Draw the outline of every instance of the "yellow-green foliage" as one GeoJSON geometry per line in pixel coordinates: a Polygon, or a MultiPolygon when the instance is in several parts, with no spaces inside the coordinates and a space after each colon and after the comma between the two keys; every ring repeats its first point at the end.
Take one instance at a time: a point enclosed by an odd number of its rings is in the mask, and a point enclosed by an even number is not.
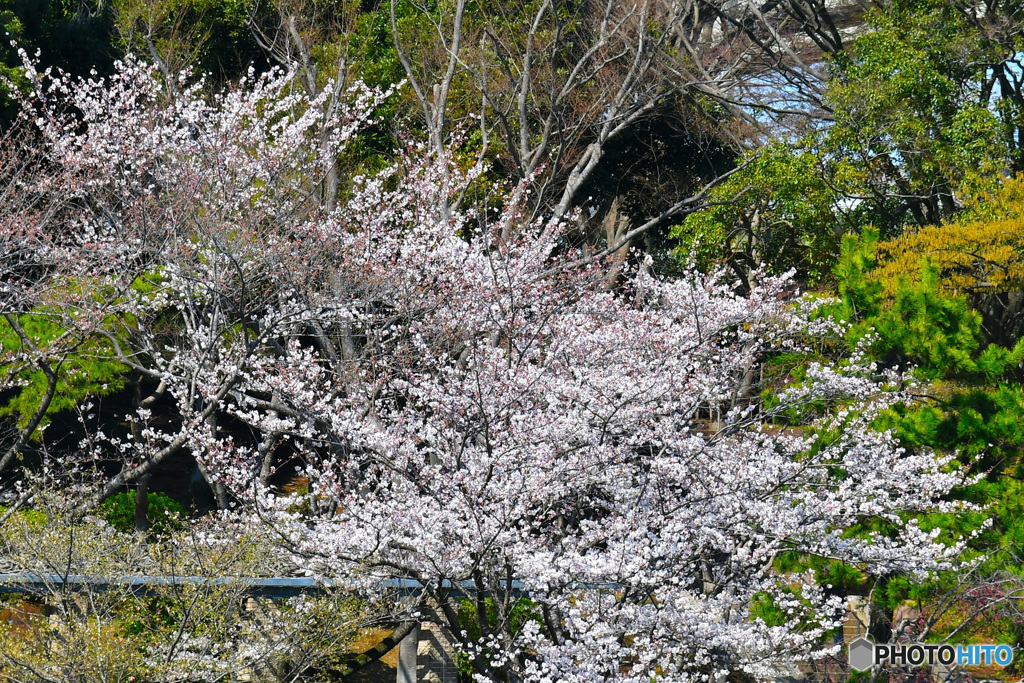
{"type": "MultiPolygon", "coordinates": [[[[23,508],[16,511],[12,516],[25,525],[31,527],[33,526],[42,528],[48,521],[45,512],[29,508],[23,508]]],[[[0,519],[6,514],[10,508],[0,505],[0,519]]]]}
{"type": "Polygon", "coordinates": [[[824,161],[813,152],[773,144],[759,151],[746,167],[712,190],[709,195],[710,208],[689,215],[683,222],[671,229],[671,236],[678,240],[677,257],[685,261],[692,259],[699,268],[708,270],[715,262],[732,260],[740,255],[754,265],[763,260],[780,272],[794,267],[802,276],[814,281],[828,272],[838,250],[835,205],[841,199],[834,186],[847,182],[840,167],[821,168],[824,161]],[[826,175],[831,178],[831,184],[824,181],[826,175]]]}
{"type": "Polygon", "coordinates": [[[342,594],[303,597],[283,602],[248,597],[244,582],[230,579],[281,574],[267,547],[273,537],[213,525],[175,530],[149,544],[141,534],[124,534],[97,518],[71,519],[51,505],[42,524],[27,513],[13,516],[0,526],[0,561],[22,574],[87,576],[107,581],[101,590],[66,590],[54,581],[28,602],[15,597],[0,605],[0,680],[110,681],[235,680],[243,673],[266,681],[294,680],[294,670],[326,668],[347,658],[349,647],[370,615],[366,601],[342,594]],[[118,578],[140,576],[195,577],[187,583],[163,582],[143,595],[118,578]]]}
{"type": "Polygon", "coordinates": [[[922,259],[926,257],[937,270],[942,289],[949,294],[968,294],[981,290],[1007,291],[1021,289],[1024,284],[1024,177],[1018,177],[1005,183],[998,193],[973,199],[969,204],[968,218],[955,222],[921,228],[879,245],[880,264],[873,274],[877,281],[883,284],[887,295],[893,296],[900,278],[915,279],[920,271],[922,259]]]}

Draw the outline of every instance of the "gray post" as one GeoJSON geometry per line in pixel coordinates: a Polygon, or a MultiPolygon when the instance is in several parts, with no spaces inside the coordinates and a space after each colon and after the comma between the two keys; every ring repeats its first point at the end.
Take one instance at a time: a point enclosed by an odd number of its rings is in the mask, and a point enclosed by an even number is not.
{"type": "Polygon", "coordinates": [[[416,683],[417,679],[417,656],[419,640],[420,627],[418,623],[405,637],[400,644],[397,671],[397,683],[416,683]]]}
{"type": "Polygon", "coordinates": [[[147,473],[137,479],[137,485],[134,514],[134,526],[136,531],[141,532],[145,532],[149,529],[148,510],[149,499],[148,498],[148,486],[152,477],[152,473],[147,473]]]}

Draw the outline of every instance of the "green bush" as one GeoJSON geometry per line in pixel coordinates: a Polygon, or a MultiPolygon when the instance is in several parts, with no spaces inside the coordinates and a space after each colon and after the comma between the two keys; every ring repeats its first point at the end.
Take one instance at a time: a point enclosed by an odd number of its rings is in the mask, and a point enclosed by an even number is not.
{"type": "MultiPolygon", "coordinates": [[[[48,520],[46,514],[39,510],[29,508],[27,509],[21,509],[15,512],[14,517],[18,518],[25,523],[35,526],[42,526],[46,524],[48,520]]],[[[10,509],[4,506],[0,506],[0,518],[10,509]]]]}
{"type": "MultiPolygon", "coordinates": [[[[178,503],[163,493],[149,492],[148,497],[148,517],[151,531],[156,534],[162,534],[181,527],[181,520],[185,515],[185,509],[178,503]]],[[[125,533],[133,532],[135,525],[136,490],[116,494],[107,499],[100,507],[100,515],[114,528],[125,533]]]]}

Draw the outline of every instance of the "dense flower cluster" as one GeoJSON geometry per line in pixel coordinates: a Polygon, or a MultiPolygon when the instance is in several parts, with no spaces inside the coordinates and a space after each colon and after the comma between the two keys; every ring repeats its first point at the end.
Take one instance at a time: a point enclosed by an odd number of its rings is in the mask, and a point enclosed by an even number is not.
{"type": "Polygon", "coordinates": [[[818,653],[841,611],[840,599],[808,575],[782,575],[772,567],[780,552],[797,551],[855,563],[870,572],[919,571],[940,566],[959,549],[938,544],[909,513],[933,510],[959,478],[947,459],[902,450],[893,434],[871,428],[877,415],[905,395],[858,358],[843,367],[812,365],[801,384],[762,403],[753,377],[764,358],[836,331],[834,322],[812,319],[813,301],[794,298],[787,278],[760,276],[741,297],[726,280],[692,271],[669,281],[636,267],[610,292],[598,263],[582,267],[562,224],[522,225],[516,191],[498,219],[450,208],[454,196],[480,173],[410,146],[390,170],[353,180],[336,207],[321,202],[322,179],[384,94],[357,85],[341,109],[303,95],[286,72],[254,78],[211,100],[181,79],[172,99],[154,69],[130,60],[107,82],[33,74],[37,93],[24,105],[39,134],[36,160],[18,191],[36,198],[26,211],[2,215],[3,239],[21,243],[23,256],[2,279],[13,300],[50,317],[74,339],[100,338],[112,356],[153,382],[155,400],[138,408],[138,437],[95,441],[95,447],[123,453],[126,469],[102,488],[109,493],[174,450],[187,447],[231,497],[288,539],[296,560],[313,574],[347,577],[369,589],[385,578],[415,579],[425,586],[423,606],[445,617],[484,680],[589,681],[658,676],[659,680],[705,680],[735,669],[769,677],[778,661],[818,653]],[[472,599],[491,598],[497,619],[480,621],[481,639],[471,639],[446,587],[461,582],[472,599]],[[300,500],[273,491],[274,468],[286,462],[310,483],[300,500]],[[752,614],[752,605],[767,599],[789,617],[769,625],[752,614]],[[154,423],[150,408],[168,401],[181,421],[154,423]],[[850,532],[866,519],[885,532],[850,532]],[[523,603],[530,618],[513,620],[510,614],[523,603]]]}

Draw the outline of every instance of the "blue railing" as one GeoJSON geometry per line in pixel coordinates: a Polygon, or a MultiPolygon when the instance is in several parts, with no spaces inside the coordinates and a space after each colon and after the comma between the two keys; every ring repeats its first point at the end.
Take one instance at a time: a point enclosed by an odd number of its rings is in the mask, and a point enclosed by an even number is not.
{"type": "MultiPolygon", "coordinates": [[[[170,587],[195,585],[223,586],[237,588],[246,595],[276,599],[286,599],[300,595],[323,594],[333,589],[342,589],[354,585],[349,582],[302,577],[212,577],[167,575],[159,576],[134,575],[109,578],[83,575],[17,573],[13,574],[0,574],[0,594],[47,594],[55,591],[94,592],[126,591],[138,595],[156,595],[170,587]]],[[[404,597],[419,595],[424,585],[413,579],[393,579],[381,580],[384,589],[404,597]]],[[[476,594],[474,581],[455,582],[445,581],[440,587],[451,595],[458,597],[476,594]]],[[[527,594],[524,586],[520,581],[512,581],[512,594],[517,597],[527,594]]],[[[579,588],[599,588],[614,589],[613,585],[580,585],[579,588]]]]}

